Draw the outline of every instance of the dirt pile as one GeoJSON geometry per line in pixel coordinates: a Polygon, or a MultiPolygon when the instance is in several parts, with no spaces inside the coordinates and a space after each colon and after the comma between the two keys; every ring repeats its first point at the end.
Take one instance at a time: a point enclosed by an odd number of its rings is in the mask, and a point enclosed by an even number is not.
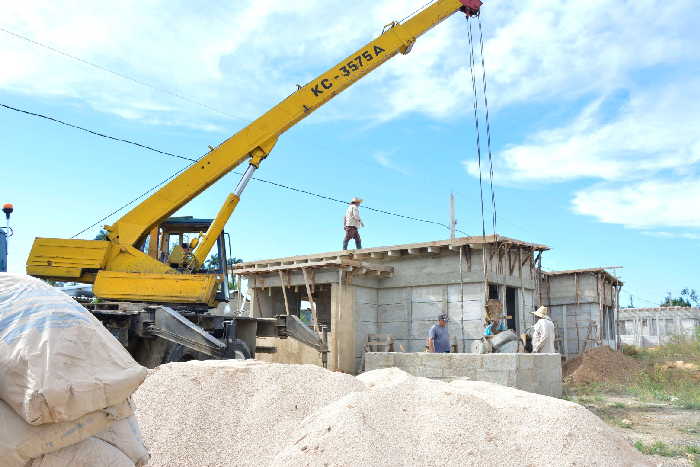
{"type": "Polygon", "coordinates": [[[449,383],[414,377],[396,369],[379,370],[356,377],[327,371],[315,366],[270,364],[251,361],[194,362],[165,364],[151,374],[134,396],[138,418],[152,456],[150,466],[317,465],[321,466],[400,465],[646,465],[644,457],[588,410],[577,404],[484,382],[460,381],[449,383]]]}
{"type": "Polygon", "coordinates": [[[581,384],[600,383],[623,384],[631,382],[643,370],[640,362],[620,352],[616,352],[607,346],[600,346],[588,350],[583,354],[571,360],[564,365],[563,370],[564,381],[570,384],[581,384]]]}

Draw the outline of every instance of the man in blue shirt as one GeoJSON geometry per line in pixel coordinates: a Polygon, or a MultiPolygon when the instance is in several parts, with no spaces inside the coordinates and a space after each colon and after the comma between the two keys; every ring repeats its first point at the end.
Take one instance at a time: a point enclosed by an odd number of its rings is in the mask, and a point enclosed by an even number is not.
{"type": "Polygon", "coordinates": [[[450,349],[449,338],[447,324],[448,318],[446,314],[440,314],[438,317],[438,323],[432,326],[429,331],[428,340],[429,351],[433,353],[449,353],[450,349]]]}

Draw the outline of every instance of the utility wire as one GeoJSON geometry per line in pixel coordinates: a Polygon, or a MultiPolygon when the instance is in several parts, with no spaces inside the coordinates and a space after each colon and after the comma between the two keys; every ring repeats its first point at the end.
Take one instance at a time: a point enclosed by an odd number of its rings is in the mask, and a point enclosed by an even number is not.
{"type": "Polygon", "coordinates": [[[83,64],[132,82],[155,91],[166,94],[181,100],[201,107],[224,116],[238,120],[247,120],[242,117],[230,114],[215,108],[207,104],[195,100],[176,92],[154,86],[146,82],[132,77],[120,72],[115,71],[104,66],[81,58],[52,46],[39,42],[28,37],[12,31],[0,26],[0,31],[27,42],[55,53],[79,62],[83,64]]]}
{"type": "Polygon", "coordinates": [[[417,14],[425,9],[435,2],[437,0],[431,0],[431,1],[425,4],[408,15],[402,19],[398,21],[399,24],[403,23],[403,22],[417,14]]]}
{"type": "MultiPolygon", "coordinates": [[[[104,133],[92,130],[46,115],[21,109],[0,103],[3,108],[27,115],[44,119],[100,137],[134,146],[166,156],[186,160],[196,164],[198,159],[175,154],[133,141],[108,135],[104,133]]],[[[192,163],[176,172],[130,201],[111,212],[88,227],[75,234],[72,238],[76,237],[96,226],[108,218],[125,209],[174,178],[192,165],[192,163]]],[[[312,192],[299,188],[260,178],[252,177],[253,180],[281,188],[345,205],[348,203],[337,198],[312,192]]],[[[410,216],[368,206],[362,206],[367,210],[408,220],[441,226],[449,230],[449,225],[426,219],[410,216]]],[[[231,172],[242,176],[242,173],[235,170],[231,172]]],[[[469,235],[465,232],[458,230],[461,234],[469,235]]]]}
{"type": "Polygon", "coordinates": [[[53,117],[21,109],[0,103],[1,107],[21,113],[41,118],[52,121],[58,124],[73,128],[98,136],[108,139],[129,144],[165,155],[176,158],[193,161],[196,160],[190,158],[174,154],[164,151],[136,142],[108,135],[73,124],[57,119],[53,117]]]}

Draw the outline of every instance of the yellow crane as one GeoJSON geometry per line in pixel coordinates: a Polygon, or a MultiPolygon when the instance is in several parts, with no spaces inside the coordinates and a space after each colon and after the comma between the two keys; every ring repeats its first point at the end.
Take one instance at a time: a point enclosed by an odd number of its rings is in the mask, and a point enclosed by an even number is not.
{"type": "Polygon", "coordinates": [[[223,229],[240,200],[240,196],[256,170],[273,149],[280,135],[366,75],[396,55],[409,53],[417,38],[452,15],[460,11],[469,16],[477,15],[482,4],[481,0],[438,0],[403,23],[394,22],[384,27],[382,34],[292,94],[240,131],[219,145],[110,226],[105,226],[107,240],[36,238],[27,262],[27,273],[33,276],[57,280],[93,283],[93,292],[98,298],[133,302],[214,304],[217,289],[222,279],[216,275],[201,273],[201,267],[217,241],[223,243],[223,229]],[[179,243],[166,260],[161,253],[168,254],[167,239],[172,232],[181,235],[194,227],[185,220],[178,222],[168,218],[211,185],[245,161],[250,164],[233,191],[227,198],[212,221],[203,223],[207,230],[184,245],[179,243]]]}

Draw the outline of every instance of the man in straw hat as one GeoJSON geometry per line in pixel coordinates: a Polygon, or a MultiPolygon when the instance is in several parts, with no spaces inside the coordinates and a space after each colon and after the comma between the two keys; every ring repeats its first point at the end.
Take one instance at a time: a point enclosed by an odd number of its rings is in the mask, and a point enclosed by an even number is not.
{"type": "Polygon", "coordinates": [[[348,244],[350,239],[354,239],[356,248],[361,250],[361,240],[358,229],[364,226],[359,214],[359,206],[363,200],[359,198],[354,197],[349,204],[344,219],[344,223],[345,235],[343,243],[343,250],[347,250],[348,244]]]}
{"type": "Polygon", "coordinates": [[[547,307],[542,306],[536,311],[531,313],[536,316],[537,321],[534,326],[534,329],[532,341],[532,353],[556,353],[554,345],[555,333],[554,323],[551,320],[549,316],[549,311],[547,307]]]}

